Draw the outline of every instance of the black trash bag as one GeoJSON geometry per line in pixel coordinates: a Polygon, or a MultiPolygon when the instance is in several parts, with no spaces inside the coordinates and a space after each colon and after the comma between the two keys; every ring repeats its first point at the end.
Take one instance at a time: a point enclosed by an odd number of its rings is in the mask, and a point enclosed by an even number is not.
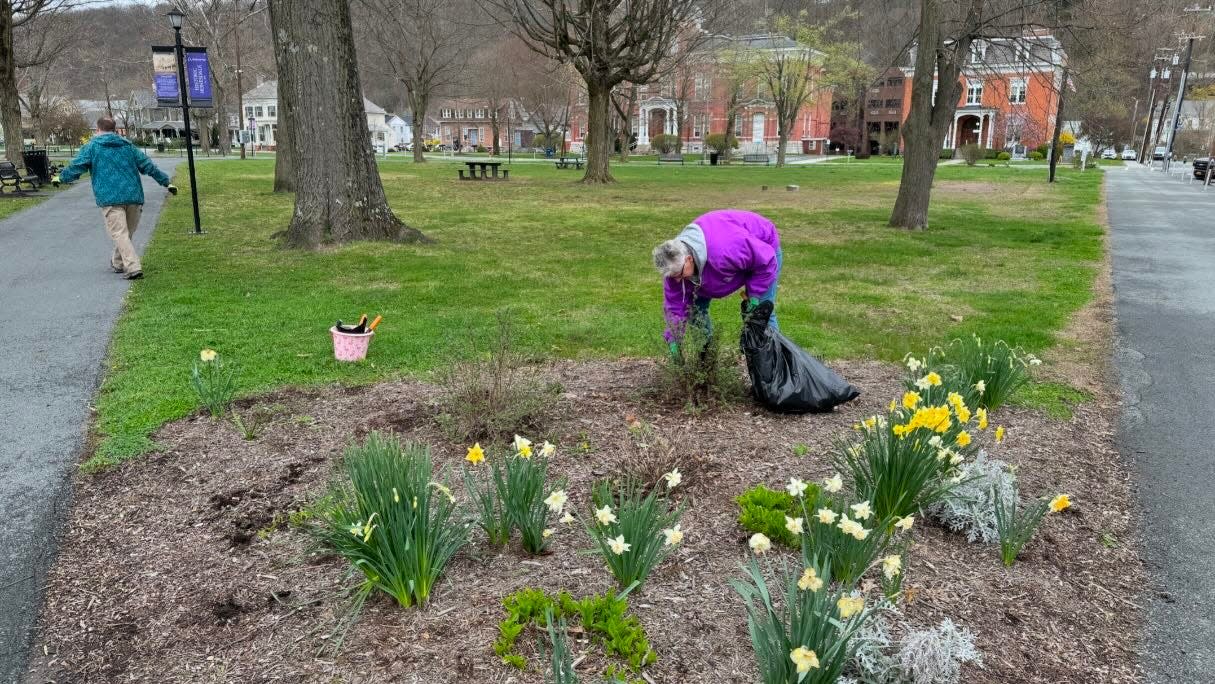
{"type": "Polygon", "coordinates": [[[748,314],[743,303],[745,320],[740,342],[745,356],[755,398],[771,410],[784,413],[825,412],[859,396],[860,392],[841,377],[795,344],[778,331],[769,327],[768,322],[773,311],[773,303],[764,301],[748,314]]]}

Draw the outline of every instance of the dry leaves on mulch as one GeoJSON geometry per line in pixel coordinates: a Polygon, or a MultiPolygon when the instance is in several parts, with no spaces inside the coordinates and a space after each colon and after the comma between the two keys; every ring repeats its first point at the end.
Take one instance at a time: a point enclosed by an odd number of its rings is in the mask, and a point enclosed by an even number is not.
{"type": "MultiPolygon", "coordinates": [[[[74,506],[57,563],[49,577],[35,681],[82,682],[541,682],[536,666],[524,674],[500,662],[491,651],[506,594],[530,586],[582,595],[614,590],[611,577],[594,556],[577,553],[590,546],[582,530],[561,528],[550,555],[530,559],[517,547],[492,551],[478,536],[452,561],[426,609],[402,610],[380,595],[370,599],[337,655],[327,648],[351,587],[344,561],[313,552],[304,533],[287,524],[286,517],[323,493],[343,446],[375,429],[431,444],[438,462],[459,469],[466,445],[450,443],[434,425],[434,387],[410,381],[356,389],[335,387],[265,396],[258,403],[279,406],[279,415],[259,439],[244,442],[233,425],[197,417],[165,426],[156,437],[165,452],[107,473],[77,478],[74,506]]],[[[1076,505],[1064,515],[1051,516],[1015,568],[1002,568],[997,550],[920,521],[904,583],[915,593],[904,614],[914,624],[931,625],[947,617],[975,632],[985,667],[964,670],[964,683],[1044,682],[1085,684],[1136,681],[1135,650],[1142,610],[1133,600],[1143,581],[1126,471],[1113,447],[1112,405],[1102,398],[1078,407],[1074,421],[1060,422],[1028,410],[1002,409],[992,419],[1009,427],[1009,437],[992,455],[1017,465],[1025,496],[1070,492],[1076,505]]],[[[839,363],[834,366],[865,394],[833,414],[783,418],[744,404],[694,416],[646,400],[656,370],[649,361],[621,361],[554,365],[566,390],[562,411],[543,436],[560,445],[555,468],[568,477],[573,505],[586,506],[590,483],[636,455],[625,416],[651,424],[680,461],[691,506],[683,521],[685,542],[629,600],[660,657],[646,672],[650,682],[692,684],[756,681],[742,604],[726,582],[739,574],[748,535],[736,522],[735,496],[758,482],[777,488],[792,475],[816,479],[830,475],[830,441],[860,418],[881,410],[898,389],[898,368],[876,363],[839,363]],[[792,455],[798,443],[810,447],[804,459],[792,455]]],[[[606,665],[599,647],[578,643],[586,679],[606,665]]],[[[534,635],[519,642],[535,664],[534,635]]]]}

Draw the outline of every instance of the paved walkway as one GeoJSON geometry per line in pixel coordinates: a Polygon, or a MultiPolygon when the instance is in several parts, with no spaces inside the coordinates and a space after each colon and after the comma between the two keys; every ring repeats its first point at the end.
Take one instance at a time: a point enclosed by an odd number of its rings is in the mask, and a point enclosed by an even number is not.
{"type": "Polygon", "coordinates": [[[1106,178],[1112,242],[1118,342],[1116,357],[1125,398],[1120,443],[1137,476],[1150,585],[1144,589],[1149,621],[1142,655],[1150,683],[1188,684],[1215,682],[1215,504],[1215,311],[1215,187],[1204,190],[1201,185],[1132,164],[1126,169],[1112,169],[1106,178]]]}
{"type": "MultiPolygon", "coordinates": [[[[53,554],[55,533],[69,504],[69,474],[78,462],[91,401],[97,388],[112,328],[129,283],[109,269],[111,246],[86,178],[34,207],[0,221],[0,420],[0,586],[0,683],[15,682],[24,670],[30,634],[37,615],[43,573],[53,554]]],[[[166,192],[145,176],[144,185],[147,202],[135,244],[141,251],[159,216],[166,192]]],[[[156,163],[171,176],[178,159],[159,159],[156,163]]],[[[155,278],[154,267],[147,276],[155,278]]]]}

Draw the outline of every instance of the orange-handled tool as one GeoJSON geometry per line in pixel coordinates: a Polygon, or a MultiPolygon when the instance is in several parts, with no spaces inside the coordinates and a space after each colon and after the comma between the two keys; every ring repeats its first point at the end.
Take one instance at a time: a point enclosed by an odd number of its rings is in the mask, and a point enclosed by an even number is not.
{"type": "Polygon", "coordinates": [[[368,329],[369,331],[373,331],[376,327],[382,320],[382,315],[377,315],[377,317],[373,320],[368,329]]]}

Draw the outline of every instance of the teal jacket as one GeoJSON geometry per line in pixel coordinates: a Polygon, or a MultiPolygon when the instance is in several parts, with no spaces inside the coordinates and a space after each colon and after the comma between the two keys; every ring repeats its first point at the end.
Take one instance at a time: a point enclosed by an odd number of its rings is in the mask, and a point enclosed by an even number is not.
{"type": "Polygon", "coordinates": [[[141,151],[128,140],[114,133],[104,133],[95,137],[79,150],[79,154],[59,175],[60,181],[68,183],[75,181],[86,171],[91,173],[91,183],[96,203],[99,207],[130,204],[143,205],[145,200],[140,177],[141,173],[151,176],[158,184],[168,187],[170,178],[163,172],[141,151]]]}

